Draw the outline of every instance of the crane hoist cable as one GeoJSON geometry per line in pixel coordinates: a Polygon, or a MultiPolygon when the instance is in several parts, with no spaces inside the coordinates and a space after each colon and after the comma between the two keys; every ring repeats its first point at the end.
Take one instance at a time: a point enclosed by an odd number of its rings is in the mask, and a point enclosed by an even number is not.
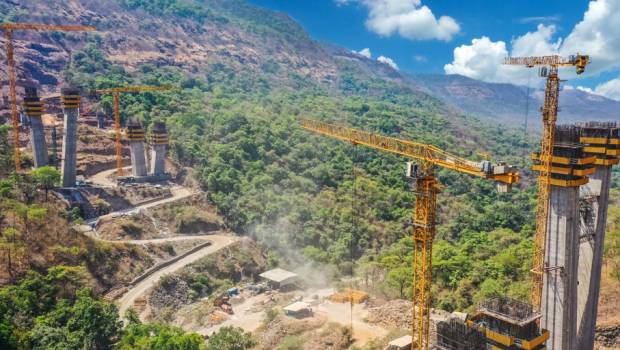
{"type": "Polygon", "coordinates": [[[310,131],[357,145],[363,145],[379,150],[404,156],[419,161],[421,165],[415,166],[408,162],[407,171],[409,176],[415,183],[416,200],[414,214],[414,225],[413,240],[414,244],[412,296],[413,300],[412,313],[413,347],[420,350],[427,350],[429,346],[431,296],[432,268],[432,246],[436,231],[436,215],[437,205],[436,198],[441,186],[434,175],[434,167],[443,167],[474,176],[496,181],[500,191],[507,191],[511,185],[519,181],[519,173],[513,168],[504,164],[493,164],[488,161],[476,162],[456,156],[431,145],[388,137],[381,135],[313,120],[302,120],[300,124],[302,128],[310,131]]]}
{"type": "Polygon", "coordinates": [[[528,147],[528,124],[529,110],[530,104],[531,82],[531,70],[529,70],[528,73],[528,80],[526,92],[526,105],[525,110],[523,135],[524,143],[524,147],[528,147]]]}

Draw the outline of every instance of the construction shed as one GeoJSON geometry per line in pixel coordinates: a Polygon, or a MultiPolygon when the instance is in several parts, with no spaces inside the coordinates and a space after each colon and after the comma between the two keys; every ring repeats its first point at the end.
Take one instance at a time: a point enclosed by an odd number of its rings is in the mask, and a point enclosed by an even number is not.
{"type": "Polygon", "coordinates": [[[295,302],[283,308],[284,313],[288,316],[298,318],[302,318],[312,316],[312,311],[310,308],[308,303],[304,302],[295,302]]]}
{"type": "Polygon", "coordinates": [[[390,342],[386,348],[383,349],[385,350],[409,350],[411,349],[412,341],[412,336],[408,335],[407,335],[400,338],[398,338],[390,342]]]}
{"type": "Polygon", "coordinates": [[[276,268],[260,274],[260,277],[266,280],[272,288],[283,289],[290,289],[295,287],[299,279],[298,275],[292,272],[280,268],[276,268]]]}

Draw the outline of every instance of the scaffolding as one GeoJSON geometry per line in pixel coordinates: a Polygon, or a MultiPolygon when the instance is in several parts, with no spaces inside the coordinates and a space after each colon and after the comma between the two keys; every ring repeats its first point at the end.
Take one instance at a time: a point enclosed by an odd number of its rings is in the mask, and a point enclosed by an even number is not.
{"type": "Polygon", "coordinates": [[[483,350],[487,349],[487,345],[485,334],[481,331],[475,328],[472,328],[462,321],[457,319],[452,319],[448,321],[442,321],[437,324],[437,344],[435,348],[439,350],[483,350]]]}
{"type": "Polygon", "coordinates": [[[541,316],[540,312],[535,312],[532,305],[513,299],[506,297],[497,297],[486,300],[479,305],[477,314],[467,321],[469,327],[480,331],[484,333],[486,338],[487,344],[498,349],[522,349],[533,350],[544,349],[546,340],[549,338],[549,332],[545,329],[540,330],[537,323],[541,316]]]}

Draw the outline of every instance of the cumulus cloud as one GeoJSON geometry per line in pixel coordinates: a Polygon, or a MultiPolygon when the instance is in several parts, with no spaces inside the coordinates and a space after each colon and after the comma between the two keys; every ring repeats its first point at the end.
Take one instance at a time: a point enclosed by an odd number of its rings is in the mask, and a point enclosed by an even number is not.
{"type": "Polygon", "coordinates": [[[383,56],[379,56],[377,59],[377,61],[378,61],[389,66],[394,69],[397,70],[400,68],[398,66],[391,58],[383,56]]]}
{"type": "MultiPolygon", "coordinates": [[[[509,55],[506,43],[502,41],[492,41],[489,37],[484,36],[477,39],[473,39],[470,45],[465,44],[455,48],[453,62],[444,66],[444,71],[448,74],[458,74],[480,80],[491,82],[507,82],[523,84],[528,82],[530,73],[519,67],[502,65],[503,59],[509,55]]],[[[529,32],[522,36],[512,40],[512,55],[519,56],[546,55],[557,52],[562,41],[552,42],[551,40],[555,31],[555,25],[547,26],[540,24],[535,32],[529,32]]]]}
{"type": "Polygon", "coordinates": [[[598,0],[596,1],[590,1],[588,9],[585,13],[583,20],[576,25],[572,31],[566,38],[562,44],[561,53],[565,55],[579,53],[589,54],[593,59],[588,71],[592,73],[598,73],[612,69],[620,68],[620,27],[620,0],[598,0]]]}
{"type": "MultiPolygon", "coordinates": [[[[502,66],[503,58],[509,56],[522,56],[559,54],[565,56],[581,53],[590,55],[592,59],[591,64],[586,71],[586,75],[594,75],[602,72],[615,70],[620,68],[620,6],[620,0],[594,0],[589,3],[588,8],[580,22],[575,26],[567,37],[553,40],[556,30],[554,25],[539,24],[536,31],[527,33],[512,40],[510,50],[504,41],[493,41],[486,37],[477,38],[472,40],[471,44],[459,46],[454,49],[454,57],[452,62],[444,66],[444,71],[448,74],[459,74],[478,79],[493,82],[509,82],[521,84],[527,83],[529,74],[526,69],[520,68],[516,71],[510,67],[502,66]]],[[[612,95],[612,90],[615,85],[614,81],[610,81],[593,90],[597,93],[612,95]]],[[[572,78],[576,75],[568,69],[561,74],[566,78],[572,78]]]]}
{"type": "MultiPolygon", "coordinates": [[[[383,36],[390,36],[396,34],[408,39],[415,40],[427,40],[436,39],[446,41],[450,41],[454,35],[460,32],[460,26],[452,17],[444,16],[437,18],[429,7],[422,4],[422,0],[358,0],[356,1],[368,9],[369,13],[366,23],[366,27],[371,31],[383,36]]],[[[345,5],[353,2],[356,0],[335,0],[338,5],[345,5]]]]}
{"type": "Polygon", "coordinates": [[[619,77],[606,82],[599,85],[594,89],[594,93],[612,99],[620,101],[620,77],[619,77]]]}
{"type": "Polygon", "coordinates": [[[444,66],[444,69],[447,74],[457,74],[480,80],[491,82],[501,82],[512,81],[520,76],[515,67],[498,65],[497,62],[502,62],[507,55],[506,45],[503,41],[493,42],[488,37],[484,36],[480,38],[472,40],[471,45],[463,45],[454,49],[454,58],[453,62],[444,66]]]}
{"type": "Polygon", "coordinates": [[[352,51],[360,55],[370,59],[372,56],[372,54],[369,48],[365,48],[359,51],[352,51]]]}

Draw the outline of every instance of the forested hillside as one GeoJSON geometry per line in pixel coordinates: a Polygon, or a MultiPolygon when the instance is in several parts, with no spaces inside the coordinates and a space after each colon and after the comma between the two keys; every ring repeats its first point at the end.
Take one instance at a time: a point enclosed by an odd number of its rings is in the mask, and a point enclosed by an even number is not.
{"type": "MultiPolygon", "coordinates": [[[[400,81],[344,56],[334,56],[328,60],[337,75],[327,82],[293,65],[271,65],[267,62],[245,66],[222,62],[206,64],[197,71],[189,72],[183,67],[146,63],[129,68],[113,63],[107,55],[105,40],[88,39],[84,50],[76,51],[70,68],[64,73],[63,80],[89,88],[98,88],[129,84],[171,84],[177,89],[171,92],[130,96],[123,99],[123,117],[136,116],[149,123],[155,120],[165,120],[171,132],[171,154],[182,165],[193,167],[205,190],[232,227],[254,237],[270,250],[271,258],[293,266],[310,262],[335,276],[345,276],[353,272],[369,282],[367,288],[391,297],[405,297],[409,294],[411,255],[410,218],[414,198],[403,175],[404,159],[310,135],[296,126],[300,118],[313,118],[335,122],[398,137],[430,143],[471,159],[481,159],[479,152],[490,152],[493,156],[523,167],[526,150],[516,132],[459,114],[438,100],[400,81]]],[[[524,187],[505,195],[496,194],[492,183],[441,170],[440,177],[446,188],[441,197],[441,228],[435,257],[437,305],[449,310],[470,308],[480,298],[506,293],[525,298],[530,236],[532,232],[532,191],[524,187]]],[[[277,38],[292,46],[302,39],[313,45],[304,34],[259,18],[208,5],[203,8],[213,16],[222,10],[239,28],[260,28],[277,34],[277,38]]],[[[123,6],[178,20],[168,7],[151,8],[137,1],[123,6]]],[[[103,99],[102,108],[109,110],[111,101],[103,99]]],[[[189,23],[199,23],[203,20],[189,17],[189,23]]],[[[237,50],[245,50],[243,43],[237,43],[237,50]]]]}
{"type": "MultiPolygon", "coordinates": [[[[172,157],[182,165],[194,168],[197,179],[232,228],[256,238],[269,252],[271,260],[292,266],[309,264],[339,278],[356,273],[369,289],[389,297],[409,297],[411,279],[411,214],[414,198],[404,177],[404,159],[308,134],[298,127],[299,118],[310,118],[339,123],[392,136],[429,143],[469,159],[480,160],[484,152],[523,169],[523,183],[510,194],[496,194],[492,183],[443,170],[438,175],[445,187],[440,198],[440,227],[433,260],[435,305],[447,310],[469,310],[482,298],[506,294],[520,298],[527,298],[535,199],[527,159],[535,144],[523,144],[521,131],[461,113],[402,78],[396,71],[343,50],[319,46],[289,17],[253,7],[240,0],[230,1],[130,0],[85,0],[58,11],[65,3],[58,1],[18,4],[19,11],[7,11],[4,20],[37,20],[42,13],[52,16],[47,21],[61,20],[96,25],[102,33],[65,37],[72,47],[71,62],[59,56],[56,65],[21,71],[22,80],[35,80],[41,74],[88,89],[138,84],[171,84],[174,91],[125,96],[122,101],[122,118],[136,117],[149,124],[157,120],[165,121],[170,131],[172,157]]],[[[41,55],[39,48],[23,44],[20,48],[34,55],[41,55]]],[[[100,106],[110,114],[111,100],[106,96],[100,106]]],[[[46,46],[57,47],[52,34],[45,36],[46,46]]],[[[2,9],[17,6],[4,0],[2,9]]]]}

